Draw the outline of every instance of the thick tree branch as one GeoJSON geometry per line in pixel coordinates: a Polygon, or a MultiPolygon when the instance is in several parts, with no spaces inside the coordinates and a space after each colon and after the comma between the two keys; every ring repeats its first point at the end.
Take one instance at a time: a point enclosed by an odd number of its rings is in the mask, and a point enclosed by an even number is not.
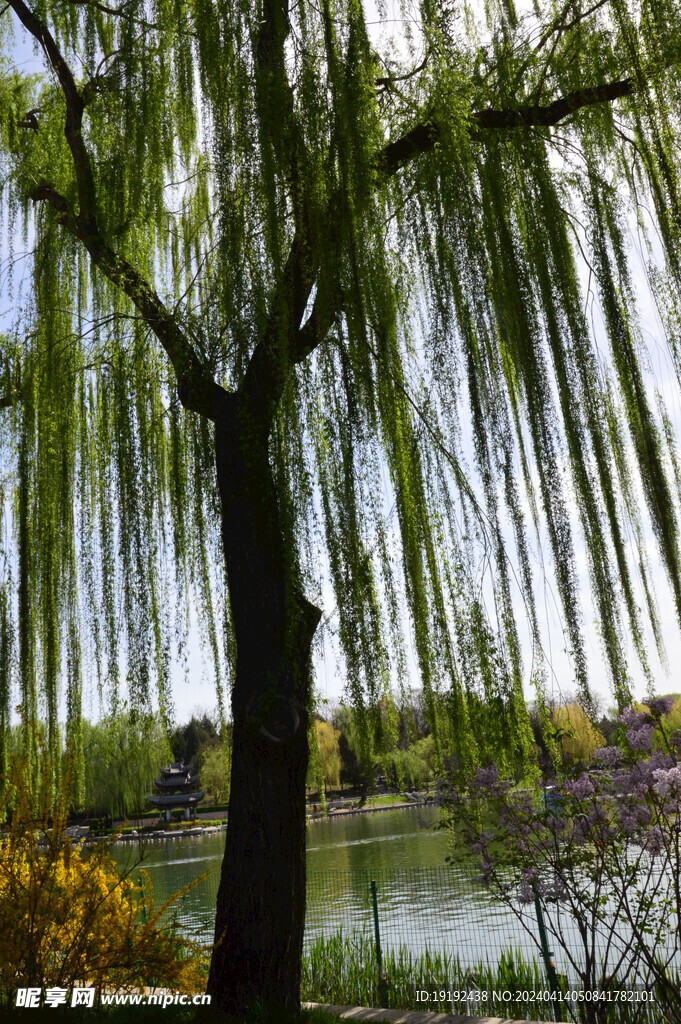
{"type": "Polygon", "coordinates": [[[296,365],[304,361],[327,337],[338,316],[344,307],[344,296],[342,286],[336,275],[327,270],[325,274],[323,270],[318,276],[316,293],[310,314],[304,324],[298,330],[292,347],[291,360],[296,365]]]}
{"type": "Polygon", "coordinates": [[[199,358],[192,345],[149,282],[108,244],[97,225],[97,195],[90,157],[82,133],[82,121],[85,102],[68,65],[47,26],[20,0],[7,0],[23,25],[40,44],[57,76],[66,104],[65,134],[72,158],[80,209],[76,215],[71,209],[65,197],[48,184],[39,185],[31,194],[32,200],[48,202],[59,214],[60,224],[84,245],[98,269],[114,284],[120,287],[132,301],[167,353],[177,376],[178,395],[184,407],[216,420],[219,407],[226,394],[199,358]]]}
{"type": "Polygon", "coordinates": [[[37,114],[41,113],[40,108],[34,108],[26,113],[21,119],[16,122],[17,127],[24,128],[28,128],[35,132],[39,130],[40,125],[37,114]]]}
{"type": "Polygon", "coordinates": [[[309,263],[309,249],[304,233],[297,232],[292,241],[288,258],[270,304],[270,314],[262,335],[251,357],[239,391],[253,411],[258,410],[258,418],[264,430],[268,430],[294,360],[294,345],[315,279],[315,269],[309,263]]]}
{"type": "Polygon", "coordinates": [[[322,307],[318,297],[313,306],[310,316],[298,332],[292,356],[292,363],[298,364],[304,361],[326,338],[341,307],[340,300],[337,304],[328,303],[322,307]]]}
{"type": "Polygon", "coordinates": [[[281,172],[288,182],[293,215],[294,235],[286,262],[271,299],[267,321],[253,352],[240,388],[240,394],[254,425],[267,435],[292,365],[297,336],[318,271],[311,256],[310,219],[310,196],[305,186],[304,166],[305,160],[304,144],[296,119],[293,92],[286,73],[285,45],[290,29],[287,4],[282,0],[265,0],[261,25],[254,42],[254,60],[256,68],[256,96],[261,133],[270,132],[263,140],[263,147],[272,147],[281,172]],[[275,102],[278,110],[276,121],[272,121],[272,109],[275,102]]]}
{"type": "Polygon", "coordinates": [[[79,203],[79,218],[91,228],[96,228],[96,194],[91,162],[82,134],[82,118],[84,107],[83,100],[71,71],[48,27],[36,16],[22,0],[8,0],[10,6],[28,32],[38,41],[57,76],[66,104],[65,134],[71,153],[75,172],[79,203]]]}
{"type": "Polygon", "coordinates": [[[138,9],[140,5],[136,0],[123,4],[118,8],[112,7],[96,0],[67,0],[74,6],[93,8],[112,17],[120,18],[150,30],[157,29],[159,25],[141,18],[130,12],[138,9]]]}
{"type": "Polygon", "coordinates": [[[428,62],[430,54],[427,50],[422,62],[410,71],[401,75],[391,76],[389,75],[377,78],[375,83],[377,87],[381,87],[385,89],[389,89],[394,85],[411,79],[424,70],[428,62]]]}
{"type": "Polygon", "coordinates": [[[109,245],[98,231],[70,212],[66,198],[48,184],[35,188],[29,197],[34,200],[47,202],[58,212],[60,224],[84,245],[98,269],[114,284],[121,288],[134,304],[149,327],[156,335],[171,361],[177,377],[178,395],[184,407],[215,420],[227,392],[217,384],[209,370],[201,361],[181,329],[156,292],[141,274],[109,245]]]}
{"type": "MultiPolygon", "coordinates": [[[[573,91],[547,105],[534,105],[510,109],[498,110],[491,108],[474,112],[471,116],[471,130],[475,138],[483,139],[488,132],[526,127],[551,127],[583,108],[607,103],[632,94],[636,87],[634,79],[628,78],[619,81],[573,91]]],[[[386,176],[391,176],[415,157],[432,151],[441,138],[441,126],[435,121],[424,121],[384,148],[378,156],[377,165],[386,176]]]]}
{"type": "Polygon", "coordinates": [[[573,17],[571,21],[566,23],[566,19],[571,10],[575,5],[574,0],[569,0],[562,12],[553,20],[535,46],[534,51],[535,54],[540,52],[554,33],[558,32],[564,34],[570,31],[582,22],[590,17],[597,11],[603,7],[610,0],[597,0],[591,7],[584,11],[579,12],[573,17]]]}
{"type": "MultiPolygon", "coordinates": [[[[324,340],[340,307],[339,303],[327,303],[323,309],[317,300],[304,327],[300,327],[317,268],[305,267],[306,243],[298,230],[292,243],[287,263],[271,306],[272,312],[262,338],[253,352],[241,390],[260,404],[264,426],[269,426],[291,366],[301,362],[324,340]]],[[[631,78],[620,81],[574,91],[544,106],[536,105],[504,110],[489,109],[474,112],[472,116],[472,132],[481,140],[488,132],[526,127],[551,127],[582,108],[610,102],[633,93],[635,85],[631,78]]],[[[418,124],[403,136],[385,147],[378,157],[378,165],[388,177],[415,157],[432,151],[439,140],[441,132],[439,124],[431,121],[418,124]]],[[[330,212],[329,223],[332,231],[332,216],[330,212]]]]}

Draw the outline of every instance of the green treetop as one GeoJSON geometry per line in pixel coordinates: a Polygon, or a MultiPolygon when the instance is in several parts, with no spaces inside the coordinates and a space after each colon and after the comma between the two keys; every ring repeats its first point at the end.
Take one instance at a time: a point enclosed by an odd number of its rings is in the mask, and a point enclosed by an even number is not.
{"type": "Polygon", "coordinates": [[[680,617],[681,575],[675,495],[681,476],[670,419],[649,387],[626,238],[636,217],[674,371],[680,370],[681,206],[678,175],[681,14],[677,0],[565,0],[518,11],[511,0],[403,4],[392,40],[377,29],[395,24],[387,9],[368,13],[357,0],[241,3],[195,0],[8,0],[1,14],[0,122],[7,257],[2,267],[5,321],[1,355],[3,554],[0,593],[0,726],[8,728],[13,676],[19,681],[26,753],[34,757],[37,717],[45,710],[52,758],[58,760],[59,680],[66,679],[68,738],[79,759],[82,676],[91,671],[116,711],[122,663],[131,707],[146,708],[155,683],[164,716],[171,717],[170,664],[186,643],[188,599],[194,594],[219,693],[229,680],[234,721],[230,818],[210,985],[217,1006],[238,1010],[255,1000],[297,1003],[304,908],[304,798],[310,699],[309,665],[326,567],[335,598],[349,694],[369,732],[391,677],[405,678],[407,620],[432,723],[436,692],[444,689],[461,770],[496,750],[510,772],[526,769],[531,748],[517,607],[524,606],[535,680],[542,681],[542,658],[531,549],[533,531],[547,536],[576,686],[587,711],[590,694],[577,583],[575,524],[583,536],[604,653],[619,704],[630,700],[624,636],[649,673],[635,570],[656,644],[663,644],[642,537],[649,520],[680,617]],[[596,346],[584,302],[595,293],[602,309],[603,336],[596,346]],[[33,43],[37,59],[13,58],[13,32],[33,43]]]}

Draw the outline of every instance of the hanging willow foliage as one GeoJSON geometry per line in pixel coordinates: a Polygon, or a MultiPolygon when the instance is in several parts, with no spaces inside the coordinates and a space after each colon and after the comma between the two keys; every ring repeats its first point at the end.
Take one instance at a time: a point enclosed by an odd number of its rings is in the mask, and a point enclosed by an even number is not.
{"type": "Polygon", "coordinates": [[[94,0],[9,0],[1,15],[0,120],[3,173],[3,220],[2,451],[0,579],[0,772],[14,686],[19,687],[26,751],[34,757],[37,721],[46,717],[50,755],[58,762],[60,687],[66,681],[66,732],[78,759],[83,680],[93,679],[114,713],[125,694],[132,708],[147,708],[155,687],[164,717],[172,716],[171,666],[187,646],[189,605],[194,602],[221,699],[236,657],[220,545],[220,508],[215,479],[208,380],[241,394],[274,326],[285,337],[293,307],[295,341],[273,357],[280,378],[269,447],[286,545],[312,598],[332,586],[349,693],[368,728],[390,681],[409,686],[410,621],[414,655],[433,718],[435,691],[446,691],[461,766],[502,753],[510,771],[528,765],[532,748],[523,685],[545,679],[534,545],[548,541],[576,685],[585,709],[592,707],[576,559],[584,542],[605,660],[619,704],[630,700],[626,637],[648,678],[647,629],[662,653],[663,641],[644,536],[650,526],[681,619],[681,570],[678,515],[679,462],[671,420],[651,390],[627,237],[637,224],[672,366],[681,381],[680,6],[677,0],[553,0],[523,12],[508,1],[396,4],[369,14],[359,0],[302,3],[163,0],[102,4],[94,0]],[[584,301],[596,293],[604,321],[597,344],[584,301]],[[39,44],[40,71],[26,70],[27,41],[39,44]]]}

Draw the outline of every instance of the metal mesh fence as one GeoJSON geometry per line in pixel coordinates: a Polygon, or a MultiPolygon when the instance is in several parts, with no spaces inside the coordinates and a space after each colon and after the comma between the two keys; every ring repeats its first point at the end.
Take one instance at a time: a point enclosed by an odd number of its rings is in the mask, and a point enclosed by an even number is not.
{"type": "MultiPolygon", "coordinates": [[[[540,948],[533,907],[523,917],[525,927],[465,871],[444,867],[315,871],[308,873],[305,937],[306,950],[320,937],[330,937],[341,932],[348,937],[354,934],[374,937],[370,881],[376,882],[381,945],[385,950],[404,948],[417,957],[427,950],[458,958],[463,965],[473,966],[483,962],[496,965],[506,951],[519,951],[528,962],[539,957],[540,948]]],[[[214,911],[220,872],[214,869],[169,910],[167,919],[188,935],[209,942],[213,939],[214,911]]],[[[157,908],[174,893],[171,877],[153,878],[153,896],[157,908]]]]}
{"type": "Polygon", "coordinates": [[[481,962],[498,963],[505,952],[518,949],[529,962],[539,954],[536,920],[528,912],[525,927],[514,917],[463,869],[439,867],[323,872],[310,873],[308,880],[305,943],[307,948],[320,935],[328,936],[339,932],[373,934],[373,922],[370,884],[373,879],[376,883],[381,945],[385,950],[405,948],[417,957],[427,950],[458,958],[463,965],[474,966],[481,962]]]}
{"type": "MultiPolygon", "coordinates": [[[[308,873],[304,949],[308,955],[318,939],[330,940],[339,935],[375,944],[371,883],[375,882],[381,947],[386,956],[391,952],[417,959],[427,953],[457,963],[463,971],[488,968],[494,973],[505,956],[529,965],[545,979],[547,959],[554,959],[557,969],[572,987],[579,984],[578,967],[583,963],[584,951],[574,921],[553,907],[545,917],[548,958],[543,954],[535,906],[518,907],[519,917],[475,879],[470,867],[452,866],[314,871],[308,873]],[[571,950],[575,963],[571,965],[564,948],[571,950]],[[551,926],[560,927],[560,942],[551,926]]],[[[169,910],[167,920],[188,935],[206,942],[213,941],[214,911],[220,874],[216,867],[169,910]]],[[[154,878],[154,899],[157,909],[174,891],[170,874],[154,878]]],[[[596,942],[596,962],[602,958],[608,936],[603,936],[603,944],[596,942]]],[[[610,935],[610,957],[616,957],[619,945],[610,935]]],[[[630,984],[638,980],[629,974],[630,984]]]]}
{"type": "MultiPolygon", "coordinates": [[[[306,962],[303,973],[308,997],[325,1001],[347,1001],[351,994],[356,1004],[418,1009],[439,1009],[479,1015],[483,1008],[475,1002],[448,1006],[445,1000],[427,1007],[413,1005],[415,979],[425,985],[427,976],[436,985],[449,978],[455,987],[472,984],[490,990],[509,978],[527,988],[554,988],[547,965],[555,952],[555,966],[568,987],[580,987],[578,971],[565,955],[564,946],[571,950],[578,969],[585,959],[575,923],[550,911],[544,921],[551,958],[544,955],[535,905],[519,906],[520,918],[476,880],[469,866],[444,865],[427,867],[340,869],[308,871],[304,947],[306,962]],[[377,944],[371,883],[375,884],[380,943],[387,972],[387,987],[381,990],[374,953],[377,944]],[[559,927],[562,934],[559,942],[551,926],[559,927]]],[[[167,922],[186,935],[210,943],[213,937],[219,870],[217,863],[200,881],[167,910],[167,922]]],[[[627,1010],[614,1008],[611,1020],[623,1024],[658,1024],[667,1019],[652,1006],[637,1004],[627,1010]]],[[[565,1006],[552,1008],[541,1002],[534,1007],[507,1006],[503,1013],[540,1020],[573,1020],[565,1006]]],[[[157,910],[175,891],[171,872],[153,873],[154,900],[157,910]]],[[[596,959],[602,958],[603,948],[596,942],[596,959]]],[[[630,974],[627,985],[632,988],[638,979],[630,974]]]]}
{"type": "Polygon", "coordinates": [[[168,926],[176,928],[189,938],[205,943],[212,943],[214,937],[215,911],[220,874],[219,866],[197,877],[189,890],[178,899],[173,899],[178,889],[170,873],[164,872],[161,876],[156,872],[145,877],[140,876],[144,886],[150,883],[154,906],[154,912],[160,911],[165,903],[172,901],[162,916],[168,926]]]}
{"type": "MultiPolygon", "coordinates": [[[[564,978],[559,987],[580,987],[578,972],[565,956],[564,947],[571,948],[578,969],[585,957],[573,920],[556,920],[554,907],[544,919],[549,957],[544,956],[535,906],[519,907],[520,918],[476,880],[470,866],[451,866],[315,871],[308,872],[303,989],[306,999],[418,1009],[436,1009],[480,1015],[488,1004],[467,1001],[448,1004],[450,997],[428,1006],[414,1003],[416,986],[448,984],[458,989],[472,985],[490,993],[497,986],[555,990],[548,965],[554,953],[557,970],[564,978]],[[375,883],[378,926],[387,980],[382,990],[375,957],[376,936],[371,882],[375,883]],[[560,926],[561,940],[552,932],[552,925],[560,926]]],[[[217,864],[167,911],[167,921],[188,936],[212,943],[219,871],[217,864]]],[[[638,1003],[628,1007],[613,1007],[606,1020],[620,1024],[662,1024],[666,1019],[655,1005],[638,1003]]],[[[513,1004],[495,1009],[505,1015],[541,1020],[574,1019],[565,1007],[541,1002],[531,1006],[513,1004]]],[[[176,891],[171,872],[153,873],[153,894],[156,910],[176,891]]],[[[632,988],[637,978],[629,975],[627,987],[632,988]]]]}

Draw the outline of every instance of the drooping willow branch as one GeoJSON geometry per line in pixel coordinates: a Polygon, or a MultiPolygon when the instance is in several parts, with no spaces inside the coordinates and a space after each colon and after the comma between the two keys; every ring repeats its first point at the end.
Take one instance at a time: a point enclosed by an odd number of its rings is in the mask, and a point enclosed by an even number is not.
{"type": "MultiPolygon", "coordinates": [[[[78,214],[69,209],[68,201],[47,182],[32,190],[31,199],[49,202],[60,215],[60,224],[83,243],[96,266],[132,300],[164,348],[176,372],[180,399],[185,407],[213,419],[224,394],[161,299],[141,273],[112,249],[100,232],[97,221],[97,196],[90,158],[81,129],[86,104],[68,64],[46,24],[21,0],[9,0],[10,5],[24,26],[41,45],[59,81],[66,104],[65,135],[71,152],[79,203],[78,214]]],[[[262,422],[269,425],[291,367],[309,355],[320,344],[333,321],[334,307],[324,311],[324,322],[320,324],[317,306],[301,332],[300,324],[319,269],[310,263],[310,248],[304,217],[305,200],[296,206],[298,224],[280,280],[271,302],[271,315],[249,361],[241,392],[263,408],[262,422]],[[288,323],[281,323],[281,309],[284,302],[288,309],[288,323]]],[[[483,138],[485,133],[528,127],[550,127],[585,107],[606,103],[631,94],[635,88],[632,79],[576,90],[546,105],[472,112],[470,129],[475,138],[483,138]]],[[[375,159],[382,176],[391,176],[412,159],[433,151],[442,133],[438,123],[425,120],[385,147],[375,159]]],[[[276,49],[271,39],[263,35],[259,53],[276,49]]],[[[327,230],[332,233],[335,204],[330,202],[327,230]]],[[[291,171],[297,182],[298,166],[295,160],[291,171]]]]}
{"type": "Polygon", "coordinates": [[[185,407],[215,420],[218,401],[223,391],[206,369],[186,336],[154,290],[141,274],[107,244],[98,227],[96,187],[89,153],[83,137],[82,125],[85,103],[69,66],[50,31],[22,0],[9,0],[10,5],[23,25],[41,45],[49,62],[56,74],[66,103],[65,136],[71,153],[79,204],[78,214],[71,211],[67,199],[48,183],[43,183],[33,190],[30,199],[46,201],[60,214],[60,222],[72,235],[83,243],[97,267],[131,299],[163,346],[177,374],[179,397],[185,407]]]}

